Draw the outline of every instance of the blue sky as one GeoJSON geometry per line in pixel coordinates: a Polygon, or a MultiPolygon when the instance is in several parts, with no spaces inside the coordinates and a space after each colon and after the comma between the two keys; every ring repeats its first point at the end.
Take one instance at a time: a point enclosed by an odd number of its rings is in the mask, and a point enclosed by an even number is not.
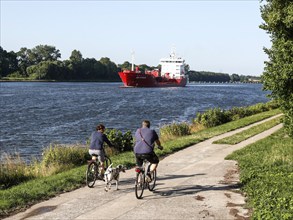
{"type": "Polygon", "coordinates": [[[260,11],[260,4],[258,0],[250,1],[173,1],[93,1],[25,1],[1,0],[1,45],[5,50],[18,52],[21,47],[32,48],[41,44],[54,46],[61,51],[61,60],[68,59],[74,49],[80,50],[84,58],[94,58],[98,60],[102,57],[108,57],[118,65],[126,61],[131,61],[131,51],[135,51],[135,64],[158,65],[159,59],[168,56],[174,46],[178,55],[184,57],[192,70],[221,72],[230,74],[235,73],[242,75],[261,75],[267,55],[263,51],[263,47],[271,47],[269,35],[263,30],[258,27],[262,22],[260,11]]]}

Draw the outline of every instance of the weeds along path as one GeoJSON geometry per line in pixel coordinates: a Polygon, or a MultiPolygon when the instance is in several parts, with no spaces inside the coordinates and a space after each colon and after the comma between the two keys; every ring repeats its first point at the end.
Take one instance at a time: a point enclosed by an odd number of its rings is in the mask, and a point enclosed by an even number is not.
{"type": "Polygon", "coordinates": [[[92,188],[84,187],[72,192],[62,194],[59,196],[33,206],[26,211],[10,217],[6,219],[124,219],[244,219],[249,217],[249,210],[245,209],[245,198],[239,193],[239,175],[237,165],[235,161],[230,161],[223,159],[229,154],[236,150],[244,147],[251,143],[266,137],[273,133],[282,127],[282,123],[268,130],[250,138],[236,145],[227,145],[211,144],[215,141],[234,134],[249,128],[255,125],[279,116],[278,115],[263,121],[210,139],[175,153],[163,159],[159,164],[157,185],[154,192],[145,191],[143,199],[137,200],[134,193],[134,180],[135,174],[134,169],[129,170],[125,173],[121,173],[120,190],[116,191],[114,186],[109,192],[104,192],[104,182],[99,182],[92,188]]]}

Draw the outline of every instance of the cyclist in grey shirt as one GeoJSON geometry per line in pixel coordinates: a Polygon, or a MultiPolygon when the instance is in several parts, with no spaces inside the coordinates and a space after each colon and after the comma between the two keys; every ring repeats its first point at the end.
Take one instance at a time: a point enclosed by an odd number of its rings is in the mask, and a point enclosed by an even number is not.
{"type": "MultiPolygon", "coordinates": [[[[135,141],[136,139],[134,150],[134,154],[135,152],[137,166],[141,167],[145,158],[147,160],[152,164],[150,168],[150,173],[154,171],[157,167],[159,162],[159,158],[157,156],[154,151],[155,143],[156,143],[159,149],[162,150],[163,148],[161,145],[159,138],[157,134],[154,130],[150,129],[150,122],[146,120],[142,122],[142,128],[137,129],[136,133],[135,134],[135,141]]],[[[148,174],[149,180],[150,181],[151,181],[150,176],[152,175],[148,174]]]]}

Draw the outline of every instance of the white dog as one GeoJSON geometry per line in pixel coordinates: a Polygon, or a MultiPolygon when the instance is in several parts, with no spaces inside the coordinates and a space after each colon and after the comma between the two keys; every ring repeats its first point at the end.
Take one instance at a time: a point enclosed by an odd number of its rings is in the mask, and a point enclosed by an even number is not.
{"type": "Polygon", "coordinates": [[[125,168],[121,165],[119,165],[115,168],[112,168],[112,163],[107,169],[104,174],[104,179],[106,184],[105,189],[105,191],[107,191],[111,189],[111,185],[113,180],[115,180],[116,184],[116,190],[118,190],[118,186],[119,180],[120,172],[125,172],[125,168]]]}

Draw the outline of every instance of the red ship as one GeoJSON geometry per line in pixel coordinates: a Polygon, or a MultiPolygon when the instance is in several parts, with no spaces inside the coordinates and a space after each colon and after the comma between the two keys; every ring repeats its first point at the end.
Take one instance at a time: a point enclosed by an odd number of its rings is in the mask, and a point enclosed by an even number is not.
{"type": "Polygon", "coordinates": [[[141,72],[137,66],[134,71],[134,65],[132,64],[132,70],[125,70],[118,73],[125,87],[183,87],[187,85],[188,78],[185,72],[185,60],[180,57],[176,56],[175,52],[172,52],[169,58],[164,58],[160,60],[161,70],[156,69],[154,70],[146,70],[145,72],[141,72]]]}

